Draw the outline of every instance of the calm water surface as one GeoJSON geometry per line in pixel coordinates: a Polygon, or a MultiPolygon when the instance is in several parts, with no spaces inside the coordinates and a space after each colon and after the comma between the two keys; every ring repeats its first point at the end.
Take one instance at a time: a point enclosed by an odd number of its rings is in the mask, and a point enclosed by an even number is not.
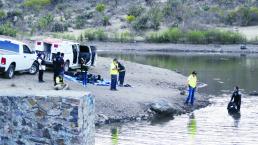
{"type": "Polygon", "coordinates": [[[136,53],[134,52],[125,54],[121,52],[117,53],[110,53],[106,52],[100,55],[116,57],[131,61],[160,67],[178,71],[187,76],[192,70],[196,70],[198,72],[199,80],[208,84],[207,88],[200,90],[204,93],[215,95],[216,97],[211,99],[212,105],[189,114],[177,116],[173,119],[169,118],[165,118],[151,122],[138,122],[123,124],[113,124],[96,128],[96,144],[111,145],[184,145],[249,145],[258,145],[258,97],[251,97],[243,94],[241,113],[233,116],[228,114],[226,109],[227,103],[230,99],[228,94],[232,91],[233,86],[237,84],[241,87],[244,94],[258,90],[258,56],[229,55],[219,54],[189,54],[176,53],[172,54],[156,53],[136,53]]]}

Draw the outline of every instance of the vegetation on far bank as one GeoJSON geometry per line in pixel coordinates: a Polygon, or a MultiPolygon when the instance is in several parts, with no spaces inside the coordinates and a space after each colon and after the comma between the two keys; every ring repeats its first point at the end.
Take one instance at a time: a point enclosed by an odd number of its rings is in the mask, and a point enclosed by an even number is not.
{"type": "Polygon", "coordinates": [[[152,43],[180,43],[203,44],[236,44],[245,43],[247,42],[246,37],[236,32],[221,30],[216,29],[204,30],[192,30],[184,31],[178,28],[171,28],[160,31],[156,31],[150,32],[145,34],[141,40],[137,39],[137,36],[127,30],[127,31],[113,33],[106,31],[105,30],[105,29],[100,28],[98,29],[87,29],[83,31],[80,35],[75,35],[67,33],[66,34],[60,33],[53,33],[53,37],[58,38],[73,40],[76,40],[81,42],[90,41],[99,41],[122,42],[129,42],[142,41],[152,43]]]}
{"type": "Polygon", "coordinates": [[[229,31],[224,31],[216,29],[200,30],[193,30],[183,31],[178,28],[171,28],[161,31],[155,32],[151,32],[147,34],[146,39],[147,42],[166,43],[183,43],[202,44],[209,44],[213,43],[228,44],[237,44],[241,43],[246,42],[246,38],[242,35],[240,33],[229,31]]]}
{"type": "MultiPolygon", "coordinates": [[[[246,1],[240,0],[173,0],[162,1],[160,0],[141,0],[137,1],[119,0],[101,0],[89,1],[86,3],[82,0],[23,0],[18,2],[17,0],[0,0],[0,35],[6,35],[13,36],[27,34],[32,36],[37,35],[45,35],[51,33],[55,37],[83,41],[90,41],[94,40],[101,41],[127,42],[140,41],[160,43],[188,43],[203,44],[216,43],[227,44],[242,43],[247,41],[245,37],[237,32],[219,30],[210,28],[224,27],[253,26],[258,24],[258,1],[250,0],[246,1]],[[72,30],[84,30],[80,34],[74,35],[72,30]]],[[[258,42],[257,38],[248,41],[258,42]]]]}

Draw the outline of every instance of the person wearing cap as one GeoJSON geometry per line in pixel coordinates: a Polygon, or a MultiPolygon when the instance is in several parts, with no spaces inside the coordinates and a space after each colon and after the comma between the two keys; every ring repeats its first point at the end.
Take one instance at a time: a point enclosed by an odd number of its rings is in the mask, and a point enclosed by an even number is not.
{"type": "Polygon", "coordinates": [[[113,58],[112,64],[111,62],[110,69],[111,81],[110,90],[114,91],[118,90],[116,89],[117,81],[117,77],[119,73],[118,68],[118,62],[116,58],[114,60],[113,58]]]}
{"type": "Polygon", "coordinates": [[[194,103],[194,94],[196,89],[197,83],[197,74],[194,70],[188,78],[188,81],[189,93],[187,98],[185,102],[185,104],[191,103],[189,104],[193,105],[194,103]]]}

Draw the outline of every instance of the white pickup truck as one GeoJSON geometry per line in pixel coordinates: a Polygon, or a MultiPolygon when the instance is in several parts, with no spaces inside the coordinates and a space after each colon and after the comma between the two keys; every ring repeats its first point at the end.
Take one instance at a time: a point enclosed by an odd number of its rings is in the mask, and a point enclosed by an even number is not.
{"type": "Polygon", "coordinates": [[[38,65],[37,60],[36,62],[37,57],[36,53],[29,48],[25,43],[15,40],[7,38],[1,38],[0,36],[0,72],[3,73],[4,73],[5,77],[10,79],[13,78],[15,70],[16,71],[28,72],[31,74],[36,74],[38,71],[38,65]]]}

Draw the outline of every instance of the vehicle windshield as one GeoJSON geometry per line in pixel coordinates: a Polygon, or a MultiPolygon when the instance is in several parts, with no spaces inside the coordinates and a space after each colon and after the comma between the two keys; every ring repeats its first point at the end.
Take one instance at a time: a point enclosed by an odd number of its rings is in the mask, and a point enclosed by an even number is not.
{"type": "Polygon", "coordinates": [[[9,41],[0,41],[0,49],[5,50],[16,52],[19,52],[19,45],[12,43],[9,41]]]}

